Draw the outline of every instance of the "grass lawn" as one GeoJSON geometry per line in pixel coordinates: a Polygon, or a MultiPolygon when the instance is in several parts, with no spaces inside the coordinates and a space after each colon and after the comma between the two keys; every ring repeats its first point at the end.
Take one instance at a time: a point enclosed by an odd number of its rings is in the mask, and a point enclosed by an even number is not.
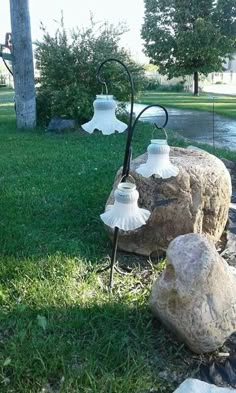
{"type": "Polygon", "coordinates": [[[160,104],[166,106],[179,108],[184,109],[192,109],[212,112],[213,108],[213,101],[212,97],[214,96],[214,107],[215,113],[227,116],[232,118],[236,118],[236,96],[235,96],[201,93],[200,97],[194,96],[190,93],[180,92],[181,93],[169,92],[147,91],[140,95],[138,102],[146,104],[160,104]]]}
{"type": "MultiPolygon", "coordinates": [[[[165,262],[148,261],[144,258],[138,258],[132,274],[122,277],[116,274],[114,294],[107,293],[108,273],[97,274],[96,269],[104,265],[111,250],[110,244],[99,216],[102,212],[111,189],[116,171],[122,163],[126,135],[113,135],[106,137],[84,134],[79,131],[69,133],[50,135],[41,129],[34,131],[16,131],[14,110],[12,100],[13,92],[0,88],[0,185],[1,189],[0,222],[0,393],[56,393],[60,392],[75,393],[170,393],[187,376],[194,375],[197,371],[200,360],[195,357],[164,330],[160,323],[153,319],[148,307],[148,300],[153,280],[163,268],[165,262]]],[[[152,134],[152,126],[141,124],[137,128],[134,140],[134,157],[145,151],[152,134]]],[[[119,259],[132,263],[133,257],[120,254],[119,259]]],[[[234,153],[216,150],[218,154],[231,158],[234,153]]],[[[169,141],[176,144],[184,143],[173,138],[169,141]]]]}

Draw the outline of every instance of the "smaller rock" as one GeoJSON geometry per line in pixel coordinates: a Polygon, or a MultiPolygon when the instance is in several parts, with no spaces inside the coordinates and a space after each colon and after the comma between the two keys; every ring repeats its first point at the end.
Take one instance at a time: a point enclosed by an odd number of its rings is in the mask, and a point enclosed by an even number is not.
{"type": "Polygon", "coordinates": [[[231,203],[229,211],[229,217],[227,230],[226,239],[226,244],[224,254],[224,256],[229,264],[236,267],[236,205],[235,203],[231,203]]]}
{"type": "Polygon", "coordinates": [[[76,124],[75,120],[71,119],[68,119],[60,117],[55,117],[51,119],[47,128],[47,131],[62,131],[68,129],[75,129],[76,125],[76,124]]]}
{"type": "Polygon", "coordinates": [[[167,267],[153,285],[150,303],[153,312],[163,323],[170,330],[194,352],[199,353],[212,352],[223,345],[225,341],[236,329],[236,301],[235,297],[236,289],[236,269],[228,265],[224,259],[218,254],[213,243],[208,240],[205,236],[198,234],[186,234],[178,237],[171,242],[167,250],[167,267]]]}
{"type": "Polygon", "coordinates": [[[235,167],[235,163],[232,161],[222,157],[220,157],[221,161],[223,162],[227,169],[233,169],[235,167]]]}
{"type": "Polygon", "coordinates": [[[187,378],[173,393],[236,393],[236,389],[218,387],[214,385],[206,383],[196,379],[191,378],[187,378]]]}

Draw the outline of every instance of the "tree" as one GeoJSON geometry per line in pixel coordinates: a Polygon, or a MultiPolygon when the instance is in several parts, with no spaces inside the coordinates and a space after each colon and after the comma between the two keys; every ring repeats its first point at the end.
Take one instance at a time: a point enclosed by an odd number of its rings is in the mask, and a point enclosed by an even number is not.
{"type": "Polygon", "coordinates": [[[11,25],[12,29],[12,48],[13,62],[12,60],[15,94],[16,112],[17,128],[34,128],[36,124],[36,110],[35,93],[34,72],[31,33],[29,9],[28,0],[10,0],[11,25]]]}
{"type": "MultiPolygon", "coordinates": [[[[134,76],[136,90],[140,89],[144,73],[141,67],[136,64],[130,57],[126,50],[119,47],[120,36],[124,31],[122,26],[115,27],[106,25],[98,25],[92,21],[90,27],[83,29],[75,29],[68,33],[65,29],[62,16],[61,22],[57,30],[54,35],[50,35],[43,25],[43,38],[41,42],[37,42],[37,48],[35,52],[36,62],[36,66],[39,72],[37,95],[37,101],[38,115],[40,120],[45,123],[53,116],[66,116],[75,118],[82,122],[88,120],[92,113],[92,105],[96,95],[101,93],[102,87],[98,82],[96,78],[96,74],[98,67],[103,60],[112,57],[117,58],[122,61],[127,65],[134,76]]],[[[109,93],[114,95],[120,101],[127,100],[129,96],[130,90],[127,77],[119,64],[113,63],[108,63],[104,68],[103,77],[110,82],[108,86],[109,93]]],[[[105,93],[104,87],[102,92],[105,93]]]]}
{"type": "Polygon", "coordinates": [[[236,0],[145,0],[145,14],[144,23],[142,27],[142,37],[145,42],[145,54],[150,57],[152,63],[158,65],[160,73],[168,75],[169,78],[194,74],[194,94],[198,95],[198,87],[199,73],[206,75],[211,72],[218,72],[223,70],[223,64],[226,57],[230,57],[235,48],[236,38],[235,28],[236,24],[235,17],[235,10],[236,0]]]}

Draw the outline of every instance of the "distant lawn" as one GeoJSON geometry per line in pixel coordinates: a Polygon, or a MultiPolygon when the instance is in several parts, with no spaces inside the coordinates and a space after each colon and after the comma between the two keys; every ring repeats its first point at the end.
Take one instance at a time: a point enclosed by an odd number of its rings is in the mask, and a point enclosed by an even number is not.
{"type": "Polygon", "coordinates": [[[165,106],[180,108],[185,109],[190,109],[206,111],[212,112],[213,108],[213,96],[214,98],[214,108],[216,113],[233,118],[236,118],[236,96],[221,95],[213,94],[201,93],[200,97],[196,97],[189,93],[161,92],[147,91],[139,96],[138,102],[145,104],[161,104],[165,106]]]}
{"type": "MultiPolygon", "coordinates": [[[[20,131],[16,129],[12,90],[0,89],[0,187],[1,191],[0,218],[0,393],[146,393],[150,392],[169,393],[186,377],[196,374],[200,360],[169,335],[159,322],[153,319],[148,306],[148,301],[153,281],[164,267],[164,263],[119,253],[120,262],[134,265],[133,273],[126,276],[115,275],[115,287],[113,295],[107,292],[108,273],[99,274],[95,271],[106,263],[111,250],[111,246],[99,216],[102,212],[111,189],[116,171],[122,164],[126,135],[101,136],[97,134],[89,135],[79,131],[61,134],[47,134],[43,129],[20,131]],[[168,381],[162,378],[163,372],[168,376],[168,381]]],[[[153,127],[142,123],[137,127],[133,147],[134,157],[144,152],[151,138],[153,127]]],[[[217,149],[217,154],[235,159],[235,153],[217,149]]],[[[186,146],[186,142],[171,137],[170,144],[186,146]]]]}

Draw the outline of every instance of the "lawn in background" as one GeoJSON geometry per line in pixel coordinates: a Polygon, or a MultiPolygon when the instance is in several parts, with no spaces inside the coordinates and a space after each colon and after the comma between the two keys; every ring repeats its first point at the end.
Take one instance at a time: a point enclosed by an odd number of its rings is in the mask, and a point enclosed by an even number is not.
{"type": "MultiPolygon", "coordinates": [[[[99,216],[102,212],[111,189],[116,171],[122,165],[126,134],[105,136],[97,134],[89,135],[80,131],[58,134],[49,134],[43,129],[20,131],[16,129],[12,90],[0,89],[0,254],[0,393],[122,393],[171,392],[187,376],[194,375],[200,362],[170,335],[163,328],[151,315],[148,304],[152,282],[164,267],[164,263],[119,253],[119,259],[134,266],[133,274],[125,276],[115,275],[115,286],[113,294],[107,293],[108,273],[99,274],[95,271],[106,264],[111,247],[99,216]]],[[[133,152],[135,157],[145,151],[153,132],[152,126],[141,123],[137,128],[134,138],[133,152]]],[[[186,145],[185,141],[170,137],[170,144],[186,145]]],[[[217,150],[218,154],[232,158],[234,153],[217,150]]]]}
{"type": "Polygon", "coordinates": [[[214,109],[215,113],[229,117],[236,118],[236,96],[223,95],[202,93],[198,96],[194,96],[190,93],[180,92],[165,92],[151,91],[147,91],[139,96],[138,102],[145,104],[160,104],[167,107],[174,107],[182,109],[190,109],[213,112],[213,100],[214,102],[214,109]]]}

